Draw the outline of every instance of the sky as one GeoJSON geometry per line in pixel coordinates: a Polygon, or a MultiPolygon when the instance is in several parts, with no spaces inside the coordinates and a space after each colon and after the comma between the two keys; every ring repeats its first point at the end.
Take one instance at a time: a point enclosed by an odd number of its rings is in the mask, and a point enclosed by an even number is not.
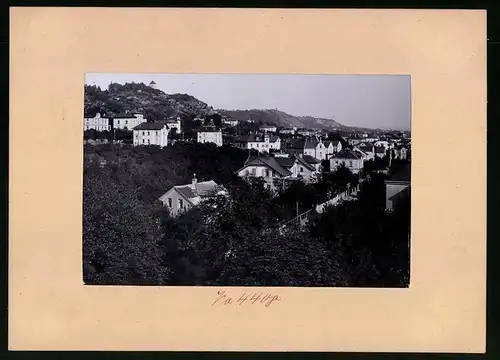
{"type": "Polygon", "coordinates": [[[148,84],[154,80],[158,89],[168,94],[183,93],[191,95],[213,107],[215,109],[238,110],[255,109],[277,109],[296,116],[309,116],[333,119],[344,125],[372,128],[410,130],[411,106],[410,75],[304,75],[208,74],[133,74],[93,73],[85,76],[85,84],[100,86],[104,91],[110,83],[142,82],[148,84]]]}

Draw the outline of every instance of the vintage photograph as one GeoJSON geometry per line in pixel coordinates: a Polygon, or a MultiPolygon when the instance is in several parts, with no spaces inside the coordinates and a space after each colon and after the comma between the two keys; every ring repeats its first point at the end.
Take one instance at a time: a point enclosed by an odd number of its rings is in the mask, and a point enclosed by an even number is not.
{"type": "Polygon", "coordinates": [[[337,287],[408,287],[410,282],[411,156],[411,76],[404,75],[142,74],[88,73],[85,77],[83,128],[83,281],[87,285],[242,286],[337,287]]]}

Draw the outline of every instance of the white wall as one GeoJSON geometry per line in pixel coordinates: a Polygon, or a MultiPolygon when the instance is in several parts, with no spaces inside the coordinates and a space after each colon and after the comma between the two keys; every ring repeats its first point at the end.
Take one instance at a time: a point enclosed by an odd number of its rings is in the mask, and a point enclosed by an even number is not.
{"type": "Polygon", "coordinates": [[[113,128],[116,129],[126,129],[132,131],[134,127],[138,126],[142,123],[146,122],[146,119],[141,115],[137,114],[137,115],[132,116],[129,118],[119,118],[113,119],[113,128]]]}
{"type": "Polygon", "coordinates": [[[213,143],[217,145],[218,146],[222,146],[223,142],[222,141],[222,132],[218,131],[219,132],[198,132],[197,137],[197,142],[200,143],[213,143]]]}
{"type": "Polygon", "coordinates": [[[84,130],[89,130],[93,129],[97,131],[109,131],[111,130],[111,126],[109,123],[109,118],[103,117],[98,113],[97,113],[95,117],[91,118],[84,118],[84,130]]]}
{"type": "Polygon", "coordinates": [[[160,130],[133,130],[133,140],[134,146],[145,145],[158,145],[163,147],[168,145],[168,139],[169,129],[164,127],[160,130]]]}
{"type": "Polygon", "coordinates": [[[331,171],[335,171],[341,164],[345,164],[345,166],[351,170],[354,174],[358,173],[363,167],[363,160],[361,159],[345,159],[331,158],[330,161],[330,169],[331,171]]]}

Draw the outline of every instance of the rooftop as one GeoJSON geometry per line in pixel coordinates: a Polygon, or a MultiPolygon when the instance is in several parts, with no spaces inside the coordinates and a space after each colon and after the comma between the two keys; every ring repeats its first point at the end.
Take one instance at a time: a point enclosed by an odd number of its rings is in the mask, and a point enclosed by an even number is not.
{"type": "Polygon", "coordinates": [[[114,119],[137,119],[138,116],[143,114],[121,114],[113,116],[114,119]]]}
{"type": "Polygon", "coordinates": [[[312,164],[316,164],[320,163],[320,161],[312,156],[310,155],[303,155],[303,158],[307,163],[312,164]]]}
{"type": "Polygon", "coordinates": [[[167,126],[163,123],[165,122],[146,122],[142,123],[133,128],[133,130],[160,130],[167,126]]]}
{"type": "Polygon", "coordinates": [[[270,168],[282,176],[287,176],[291,175],[291,172],[284,168],[277,160],[277,159],[271,156],[250,156],[245,163],[243,168],[251,165],[256,166],[265,166],[270,168]]]}

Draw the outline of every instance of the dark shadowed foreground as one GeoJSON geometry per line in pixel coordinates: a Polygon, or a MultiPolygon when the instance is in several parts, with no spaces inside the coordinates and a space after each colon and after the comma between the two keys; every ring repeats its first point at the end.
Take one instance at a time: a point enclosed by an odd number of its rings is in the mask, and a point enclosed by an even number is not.
{"type": "Polygon", "coordinates": [[[305,208],[321,202],[326,193],[343,191],[347,183],[354,183],[357,179],[346,169],[339,169],[336,173],[326,174],[314,185],[297,184],[277,197],[272,197],[259,181],[247,183],[233,176],[248,154],[241,150],[195,144],[160,149],[153,146],[136,148],[116,145],[90,146],[85,149],[83,224],[83,271],[85,284],[117,285],[226,285],[255,286],[333,286],[406,287],[409,283],[409,253],[410,199],[403,200],[393,212],[385,212],[385,175],[378,173],[374,166],[369,181],[363,182],[357,200],[343,203],[313,217],[306,228],[281,230],[279,225],[295,216],[297,200],[305,208]],[[188,182],[194,171],[207,179],[215,179],[230,191],[230,198],[218,197],[174,219],[154,200],[173,185],[188,182]]]}

